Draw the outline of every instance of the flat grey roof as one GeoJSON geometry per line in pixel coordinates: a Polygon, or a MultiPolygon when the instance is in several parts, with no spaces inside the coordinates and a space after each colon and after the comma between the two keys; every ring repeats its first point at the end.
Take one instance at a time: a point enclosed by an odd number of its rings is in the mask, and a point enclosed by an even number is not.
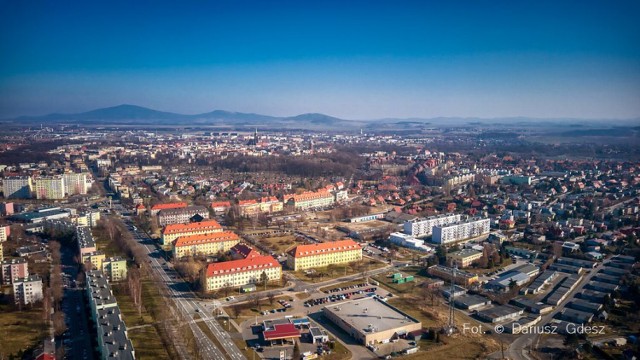
{"type": "Polygon", "coordinates": [[[478,305],[479,304],[483,304],[490,301],[489,299],[483,296],[477,295],[464,295],[456,298],[455,298],[454,302],[468,306],[478,305]]]}
{"type": "Polygon", "coordinates": [[[353,300],[328,306],[326,306],[323,310],[331,312],[348,324],[362,333],[374,333],[399,328],[414,323],[419,323],[418,321],[385,303],[372,298],[365,298],[363,299],[353,300]],[[372,328],[376,330],[373,331],[367,331],[372,328]]]}
{"type": "Polygon", "coordinates": [[[479,315],[489,318],[496,318],[513,314],[523,312],[523,309],[507,305],[503,305],[499,306],[495,306],[489,309],[483,310],[478,312],[479,315]]]}

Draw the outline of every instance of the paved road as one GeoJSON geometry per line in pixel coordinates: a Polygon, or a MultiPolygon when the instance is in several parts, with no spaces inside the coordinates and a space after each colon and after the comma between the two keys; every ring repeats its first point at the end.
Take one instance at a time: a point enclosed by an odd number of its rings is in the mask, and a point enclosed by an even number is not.
{"type": "Polygon", "coordinates": [[[240,351],[230,338],[230,336],[211,315],[213,307],[217,304],[210,302],[208,303],[199,301],[185,282],[178,280],[178,276],[175,271],[167,267],[167,263],[163,260],[160,252],[155,246],[152,239],[148,238],[145,234],[139,231],[134,231],[130,228],[135,239],[143,245],[146,250],[150,260],[151,268],[156,274],[157,278],[166,286],[179,311],[182,313],[184,318],[192,319],[197,313],[211,331],[223,347],[223,349],[219,349],[214,343],[202,330],[195,321],[191,320],[187,323],[193,332],[200,347],[203,357],[207,359],[225,359],[230,358],[236,360],[245,359],[244,355],[240,351]]]}
{"type": "MultiPolygon", "coordinates": [[[[509,348],[505,350],[505,357],[509,359],[518,360],[533,360],[533,357],[529,356],[529,349],[536,347],[539,341],[539,334],[526,334],[520,336],[510,344],[509,348]]],[[[547,324],[554,318],[554,316],[563,310],[565,305],[574,297],[574,295],[581,291],[596,273],[602,268],[603,264],[601,263],[589,273],[582,277],[580,284],[573,289],[567,296],[552,312],[542,317],[539,323],[542,327],[547,324]]],[[[497,353],[492,355],[494,356],[498,354],[497,353]]],[[[606,264],[609,261],[605,261],[606,264]]]]}
{"type": "Polygon", "coordinates": [[[66,349],[65,359],[94,359],[93,347],[91,343],[91,336],[97,336],[89,331],[89,319],[87,315],[87,311],[85,307],[85,300],[83,296],[83,289],[77,288],[73,285],[78,273],[78,266],[74,259],[74,251],[67,246],[61,247],[61,259],[63,275],[68,278],[64,282],[71,285],[64,289],[64,297],[62,303],[62,309],[65,315],[65,319],[67,326],[67,330],[64,335],[63,345],[66,349]]]}

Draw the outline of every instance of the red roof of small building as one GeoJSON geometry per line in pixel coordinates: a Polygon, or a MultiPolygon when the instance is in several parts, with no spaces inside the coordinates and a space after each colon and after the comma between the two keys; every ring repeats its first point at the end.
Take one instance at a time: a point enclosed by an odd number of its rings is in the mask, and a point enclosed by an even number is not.
{"type": "Polygon", "coordinates": [[[154,205],[151,209],[152,210],[161,210],[172,209],[183,208],[187,207],[188,204],[184,202],[180,202],[178,203],[174,203],[158,204],[154,205]]]}
{"type": "Polygon", "coordinates": [[[239,240],[239,236],[231,231],[225,231],[221,232],[209,233],[187,236],[181,236],[174,240],[174,244],[176,247],[183,246],[197,245],[201,244],[210,243],[220,242],[232,240],[239,240]]]}
{"type": "Polygon", "coordinates": [[[299,245],[289,251],[289,254],[297,258],[322,254],[327,253],[331,253],[338,252],[361,249],[361,246],[353,240],[348,239],[338,241],[321,243],[304,245],[299,245]]]}
{"type": "Polygon", "coordinates": [[[260,254],[260,253],[255,250],[251,247],[243,243],[238,243],[231,248],[231,252],[232,251],[240,255],[244,258],[253,258],[261,255],[260,254]]]}
{"type": "Polygon", "coordinates": [[[188,232],[193,231],[215,229],[222,229],[221,225],[215,220],[207,220],[199,222],[184,224],[172,224],[166,225],[163,231],[163,234],[172,234],[188,232]]]}
{"type": "Polygon", "coordinates": [[[294,324],[274,324],[274,330],[269,330],[263,332],[264,339],[268,341],[274,340],[291,338],[295,337],[297,338],[301,336],[300,331],[296,328],[294,324]]]}
{"type": "Polygon", "coordinates": [[[259,269],[267,269],[281,266],[276,259],[270,256],[257,256],[251,258],[208,264],[206,272],[206,276],[209,277],[216,275],[220,275],[224,273],[231,273],[249,271],[259,269]]]}
{"type": "Polygon", "coordinates": [[[222,201],[218,202],[213,202],[211,205],[212,208],[219,207],[229,207],[231,206],[230,201],[222,201]]]}

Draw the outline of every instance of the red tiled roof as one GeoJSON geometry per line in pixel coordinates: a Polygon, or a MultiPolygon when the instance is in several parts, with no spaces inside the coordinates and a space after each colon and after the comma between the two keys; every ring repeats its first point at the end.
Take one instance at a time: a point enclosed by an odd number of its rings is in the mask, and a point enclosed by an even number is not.
{"type": "Polygon", "coordinates": [[[332,195],[325,189],[321,189],[316,192],[304,192],[301,194],[297,195],[293,195],[293,198],[295,202],[306,201],[318,199],[326,197],[332,197],[332,195]]]}
{"type": "Polygon", "coordinates": [[[221,225],[215,220],[207,220],[199,222],[184,224],[174,224],[166,225],[163,231],[163,234],[171,234],[182,233],[192,231],[204,230],[213,229],[222,229],[221,225]]]}
{"type": "Polygon", "coordinates": [[[231,205],[230,201],[222,201],[218,202],[213,202],[211,205],[212,208],[217,207],[230,207],[231,205]]]}
{"type": "Polygon", "coordinates": [[[348,239],[338,241],[304,245],[298,245],[293,249],[289,251],[290,254],[297,258],[322,254],[327,253],[331,253],[338,252],[361,249],[361,246],[353,240],[348,239]]]}
{"type": "Polygon", "coordinates": [[[255,200],[239,200],[238,203],[239,206],[248,205],[257,204],[257,201],[255,200]]]}
{"type": "Polygon", "coordinates": [[[231,252],[232,251],[240,255],[244,258],[251,258],[259,256],[261,256],[258,252],[251,247],[247,245],[242,243],[238,243],[231,248],[231,252]]]}
{"type": "Polygon", "coordinates": [[[239,239],[238,235],[231,231],[222,231],[224,232],[209,233],[187,236],[181,236],[174,240],[174,244],[176,247],[210,243],[220,242],[239,239]]]}
{"type": "Polygon", "coordinates": [[[270,256],[257,256],[252,258],[215,263],[208,264],[206,272],[207,277],[218,275],[225,273],[234,273],[260,269],[267,269],[277,267],[281,267],[277,260],[270,256]]]}
{"type": "Polygon", "coordinates": [[[268,341],[273,340],[290,338],[295,337],[301,337],[300,331],[296,328],[294,324],[274,324],[274,330],[269,330],[263,332],[264,339],[268,341]]]}
{"type": "Polygon", "coordinates": [[[183,202],[178,202],[180,203],[174,203],[158,204],[154,205],[151,209],[152,210],[157,210],[172,209],[183,208],[187,207],[187,203],[183,202]]]}

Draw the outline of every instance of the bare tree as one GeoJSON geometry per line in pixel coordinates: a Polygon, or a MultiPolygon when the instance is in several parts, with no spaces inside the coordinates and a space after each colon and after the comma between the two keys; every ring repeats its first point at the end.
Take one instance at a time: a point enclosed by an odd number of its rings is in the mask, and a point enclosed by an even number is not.
{"type": "Polygon", "coordinates": [[[139,268],[133,267],[128,270],[127,275],[127,282],[130,295],[138,312],[139,316],[141,316],[142,306],[142,286],[139,268]]]}
{"type": "Polygon", "coordinates": [[[268,294],[267,292],[267,297],[270,305],[273,305],[275,298],[275,293],[273,292],[269,292],[268,294]]]}
{"type": "Polygon", "coordinates": [[[239,304],[234,304],[231,308],[233,314],[235,319],[237,319],[239,316],[242,310],[242,306],[239,304]]]}

